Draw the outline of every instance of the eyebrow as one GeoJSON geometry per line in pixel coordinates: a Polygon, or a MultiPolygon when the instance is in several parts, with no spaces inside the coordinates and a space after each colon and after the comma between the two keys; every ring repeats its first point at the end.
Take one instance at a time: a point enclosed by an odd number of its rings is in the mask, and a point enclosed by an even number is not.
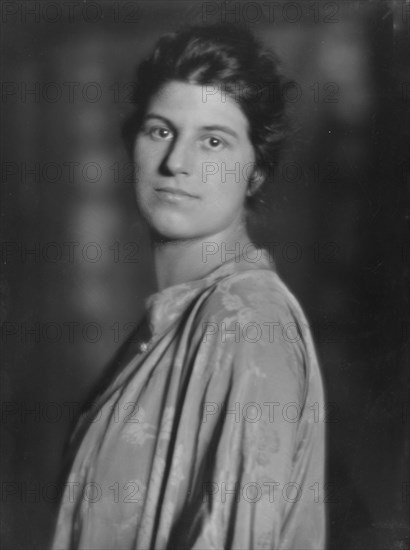
{"type": "Polygon", "coordinates": [[[202,127],[203,130],[210,131],[221,131],[226,133],[238,140],[239,138],[238,134],[233,130],[229,127],[221,125],[212,125],[210,126],[206,126],[202,127]]]}
{"type": "MultiPolygon", "coordinates": [[[[221,131],[227,133],[233,137],[237,140],[239,140],[239,136],[234,130],[227,126],[221,125],[208,125],[206,126],[202,126],[199,130],[212,131],[221,131]]],[[[164,121],[168,125],[173,128],[176,126],[167,118],[161,115],[153,113],[150,113],[145,116],[143,120],[144,122],[151,119],[158,119],[164,121]]]]}

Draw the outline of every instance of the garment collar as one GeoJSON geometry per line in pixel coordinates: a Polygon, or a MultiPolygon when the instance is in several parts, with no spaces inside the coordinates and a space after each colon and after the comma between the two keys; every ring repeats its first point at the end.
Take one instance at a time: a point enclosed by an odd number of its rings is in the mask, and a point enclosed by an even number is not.
{"type": "Polygon", "coordinates": [[[168,287],[149,296],[145,301],[147,316],[152,336],[158,335],[164,332],[171,324],[175,322],[196,296],[220,280],[234,273],[250,270],[261,269],[275,270],[274,263],[268,252],[264,249],[258,248],[253,248],[251,253],[237,255],[219,265],[202,278],[168,287]]]}

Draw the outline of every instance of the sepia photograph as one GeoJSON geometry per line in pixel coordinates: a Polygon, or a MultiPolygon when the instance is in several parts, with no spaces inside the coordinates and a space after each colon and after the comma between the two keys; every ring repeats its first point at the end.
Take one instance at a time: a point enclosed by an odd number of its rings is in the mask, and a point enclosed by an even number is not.
{"type": "Polygon", "coordinates": [[[0,4],[1,32],[1,497],[0,548],[8,550],[410,550],[409,409],[410,123],[410,4],[408,0],[203,1],[199,0],[5,0],[0,4]]]}

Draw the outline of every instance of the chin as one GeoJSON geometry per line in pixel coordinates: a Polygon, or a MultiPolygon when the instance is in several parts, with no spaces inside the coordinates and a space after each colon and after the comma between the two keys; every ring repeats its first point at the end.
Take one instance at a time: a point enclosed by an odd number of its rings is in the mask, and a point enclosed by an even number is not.
{"type": "Polygon", "coordinates": [[[197,228],[193,227],[191,223],[187,223],[181,220],[168,220],[164,215],[161,219],[151,219],[147,220],[150,229],[153,234],[164,240],[185,240],[192,239],[198,236],[197,228]]]}

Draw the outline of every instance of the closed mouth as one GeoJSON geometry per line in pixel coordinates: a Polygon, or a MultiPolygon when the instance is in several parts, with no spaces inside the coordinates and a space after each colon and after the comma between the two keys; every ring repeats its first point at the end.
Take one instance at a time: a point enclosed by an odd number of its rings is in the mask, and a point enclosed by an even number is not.
{"type": "Polygon", "coordinates": [[[163,187],[159,188],[154,189],[160,193],[168,193],[177,196],[183,196],[193,198],[199,198],[198,196],[194,195],[180,189],[178,189],[170,187],[163,187]]]}

